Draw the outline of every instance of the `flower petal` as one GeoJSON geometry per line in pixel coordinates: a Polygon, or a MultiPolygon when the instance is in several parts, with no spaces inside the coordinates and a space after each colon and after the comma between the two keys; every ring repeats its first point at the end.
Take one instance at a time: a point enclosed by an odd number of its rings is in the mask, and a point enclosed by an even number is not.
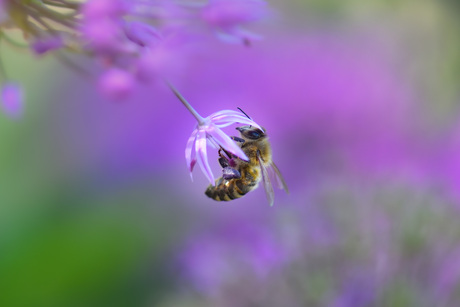
{"type": "Polygon", "coordinates": [[[224,42],[233,44],[238,43],[242,43],[247,46],[250,46],[252,42],[258,40],[262,40],[263,38],[262,36],[252,32],[244,29],[240,27],[233,27],[235,28],[217,30],[215,31],[217,38],[224,42]]]}
{"type": "Polygon", "coordinates": [[[233,115],[239,116],[243,116],[245,118],[249,118],[244,114],[243,114],[240,112],[232,110],[223,110],[216,112],[210,115],[209,118],[213,120],[216,120],[222,116],[233,115]]]}
{"type": "Polygon", "coordinates": [[[208,162],[207,160],[206,139],[206,131],[202,130],[199,130],[197,136],[195,144],[195,148],[197,157],[198,164],[199,164],[202,171],[205,175],[212,185],[215,185],[214,177],[208,162]]]}
{"type": "Polygon", "coordinates": [[[223,148],[228,151],[235,155],[241,159],[246,161],[250,160],[248,158],[241,148],[227,135],[220,129],[214,125],[213,129],[208,130],[208,138],[211,137],[223,148]]]}
{"type": "Polygon", "coordinates": [[[61,37],[56,36],[54,37],[49,37],[40,39],[36,39],[31,43],[31,47],[34,52],[38,55],[41,55],[49,51],[54,51],[52,50],[58,49],[64,46],[64,43],[61,37]]]}
{"type": "Polygon", "coordinates": [[[237,111],[233,110],[220,110],[222,111],[218,111],[210,115],[209,118],[213,118],[217,116],[224,115],[241,115],[241,113],[237,111]]]}
{"type": "Polygon", "coordinates": [[[126,37],[138,45],[143,46],[152,46],[156,44],[161,40],[161,36],[159,31],[154,27],[146,23],[141,22],[137,21],[124,22],[124,29],[126,37]]]}
{"type": "Polygon", "coordinates": [[[262,130],[263,131],[262,127],[260,126],[255,122],[251,119],[245,116],[244,116],[239,112],[231,110],[224,110],[212,114],[209,117],[214,124],[221,128],[228,126],[232,124],[237,123],[245,124],[254,126],[262,130]]]}
{"type": "Polygon", "coordinates": [[[229,126],[229,125],[238,123],[243,124],[254,126],[262,130],[263,131],[262,127],[252,120],[242,116],[230,115],[228,116],[220,116],[218,120],[214,121],[214,124],[221,128],[224,127],[229,126]]]}
{"type": "Polygon", "coordinates": [[[193,168],[196,162],[194,149],[196,138],[198,131],[196,128],[192,133],[187,142],[187,143],[185,151],[185,155],[187,166],[189,170],[192,181],[193,181],[193,177],[192,174],[193,168]]]}

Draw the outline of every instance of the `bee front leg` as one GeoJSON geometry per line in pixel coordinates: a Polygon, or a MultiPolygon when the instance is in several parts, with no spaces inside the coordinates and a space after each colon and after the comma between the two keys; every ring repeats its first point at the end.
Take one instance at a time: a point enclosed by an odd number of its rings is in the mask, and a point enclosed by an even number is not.
{"type": "Polygon", "coordinates": [[[245,143],[245,140],[241,138],[234,136],[232,136],[231,139],[238,143],[241,143],[240,146],[245,143]]]}

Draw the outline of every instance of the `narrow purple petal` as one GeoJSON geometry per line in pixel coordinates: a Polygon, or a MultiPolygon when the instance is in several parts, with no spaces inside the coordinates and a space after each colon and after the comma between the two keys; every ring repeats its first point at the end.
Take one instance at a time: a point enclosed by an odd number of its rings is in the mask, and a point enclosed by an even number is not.
{"type": "Polygon", "coordinates": [[[210,137],[208,137],[209,144],[212,148],[219,149],[220,149],[220,146],[214,138],[210,137]]]}
{"type": "Polygon", "coordinates": [[[195,150],[196,135],[197,137],[198,130],[194,130],[191,135],[187,142],[186,148],[185,151],[185,155],[187,166],[189,170],[192,181],[193,181],[193,176],[192,174],[193,168],[196,162],[194,148],[195,150]]]}
{"type": "Polygon", "coordinates": [[[232,124],[237,123],[245,124],[254,126],[262,130],[263,130],[262,127],[257,124],[257,123],[243,115],[239,112],[231,110],[222,110],[224,111],[220,111],[216,112],[209,116],[209,117],[214,124],[221,128],[228,126],[232,124]]]}
{"type": "Polygon", "coordinates": [[[255,126],[263,131],[263,129],[256,123],[252,120],[240,115],[230,115],[226,116],[222,115],[216,120],[213,119],[214,124],[221,128],[237,123],[255,126]]]}
{"type": "Polygon", "coordinates": [[[222,41],[228,43],[242,43],[246,45],[251,45],[251,42],[254,41],[263,39],[263,37],[262,36],[257,34],[250,31],[248,31],[240,27],[235,27],[235,28],[227,30],[228,31],[216,31],[216,36],[222,41]]]}
{"type": "Polygon", "coordinates": [[[213,138],[218,144],[228,151],[240,158],[244,160],[248,161],[248,157],[246,155],[238,145],[228,136],[221,130],[217,127],[213,127],[213,129],[212,130],[208,130],[208,135],[213,138]]]}
{"type": "Polygon", "coordinates": [[[197,136],[195,145],[195,149],[197,157],[197,161],[202,171],[213,186],[215,183],[214,177],[208,162],[207,160],[206,139],[206,132],[203,130],[199,130],[197,136]]]}
{"type": "Polygon", "coordinates": [[[197,160],[195,157],[193,160],[192,158],[190,165],[190,170],[191,168],[190,175],[193,182],[193,178],[192,173],[195,165],[196,165],[197,160]]]}
{"type": "Polygon", "coordinates": [[[5,83],[1,88],[1,93],[0,100],[2,108],[6,114],[12,118],[17,118],[21,116],[23,111],[23,94],[21,86],[15,83],[5,83]]]}
{"type": "Polygon", "coordinates": [[[32,50],[37,54],[40,55],[53,50],[58,49],[64,46],[62,39],[63,38],[57,37],[46,37],[48,38],[39,39],[35,40],[31,45],[32,50]]]}
{"type": "Polygon", "coordinates": [[[242,115],[242,113],[234,110],[220,110],[222,111],[218,111],[210,115],[209,118],[213,118],[222,115],[242,115]]]}
{"type": "Polygon", "coordinates": [[[158,30],[154,27],[145,23],[136,21],[126,22],[124,25],[124,30],[127,37],[129,39],[138,45],[143,46],[152,46],[156,44],[161,40],[161,36],[158,30]]]}

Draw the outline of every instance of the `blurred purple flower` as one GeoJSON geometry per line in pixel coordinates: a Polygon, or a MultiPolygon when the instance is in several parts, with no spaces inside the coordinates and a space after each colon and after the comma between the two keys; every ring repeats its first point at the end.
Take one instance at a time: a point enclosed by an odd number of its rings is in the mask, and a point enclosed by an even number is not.
{"type": "Polygon", "coordinates": [[[232,42],[242,42],[245,44],[249,44],[251,40],[258,39],[261,37],[257,35],[241,28],[242,25],[255,21],[263,17],[266,13],[266,2],[261,0],[210,0],[208,4],[203,9],[201,15],[202,19],[213,29],[217,32],[217,35],[225,41],[232,42]]]}
{"type": "Polygon", "coordinates": [[[0,24],[6,21],[7,19],[7,15],[6,0],[0,0],[0,24]]]}
{"type": "Polygon", "coordinates": [[[1,88],[1,101],[2,107],[4,111],[9,117],[13,118],[17,118],[21,116],[23,109],[23,95],[21,86],[15,83],[8,82],[3,84],[1,88]]]}
{"type": "Polygon", "coordinates": [[[99,56],[103,55],[105,56],[110,55],[114,55],[123,50],[122,46],[120,45],[119,38],[121,34],[119,24],[115,21],[107,19],[103,19],[97,22],[85,22],[82,26],[81,30],[82,36],[88,44],[88,47],[92,49],[95,54],[99,56]]]}
{"type": "Polygon", "coordinates": [[[175,60],[171,53],[167,50],[161,47],[153,50],[147,49],[142,52],[136,64],[136,76],[140,81],[145,82],[150,82],[155,79],[164,72],[168,70],[167,68],[171,62],[175,60]]]}
{"type": "Polygon", "coordinates": [[[84,4],[81,10],[83,18],[80,29],[83,39],[87,44],[86,48],[92,51],[95,56],[109,57],[113,59],[122,55],[131,50],[130,42],[124,34],[123,27],[125,23],[123,19],[124,15],[128,13],[130,8],[135,5],[135,0],[129,6],[126,1],[118,0],[111,1],[105,0],[100,1],[90,0],[84,4]]]}
{"type": "Polygon", "coordinates": [[[153,27],[144,22],[136,21],[125,21],[125,16],[136,16],[135,12],[140,1],[108,0],[90,0],[83,5],[82,10],[83,18],[81,28],[83,38],[88,44],[87,48],[93,51],[95,56],[109,57],[115,63],[116,59],[130,54],[134,62],[140,47],[144,47],[153,36],[158,35],[153,27]]]}
{"type": "Polygon", "coordinates": [[[212,233],[193,236],[189,243],[185,244],[184,248],[179,252],[178,261],[184,277],[190,281],[196,289],[206,294],[216,293],[228,286],[247,286],[252,282],[256,285],[265,284],[268,275],[276,269],[282,267],[289,258],[284,249],[283,243],[276,239],[271,230],[263,226],[252,225],[252,222],[234,220],[219,227],[212,233]]]}
{"type": "Polygon", "coordinates": [[[41,39],[37,39],[33,42],[31,43],[31,47],[34,52],[39,55],[46,53],[46,52],[58,49],[64,46],[63,40],[59,37],[55,36],[57,37],[49,37],[41,39]]]}
{"type": "Polygon", "coordinates": [[[454,293],[458,293],[458,287],[460,284],[460,263],[459,259],[460,253],[460,248],[456,248],[440,257],[440,265],[436,268],[436,272],[434,278],[435,282],[433,283],[436,288],[436,293],[439,299],[451,296],[454,293]]]}
{"type": "Polygon", "coordinates": [[[144,23],[135,21],[130,22],[126,22],[124,25],[124,30],[127,37],[129,39],[133,42],[142,47],[146,46],[150,47],[156,44],[161,39],[161,35],[159,31],[154,27],[144,23]]]}
{"type": "Polygon", "coordinates": [[[101,77],[99,81],[99,87],[102,93],[104,93],[108,97],[112,99],[119,100],[127,97],[133,91],[135,84],[133,76],[129,73],[123,70],[116,68],[112,68],[104,73],[101,77]]]}
{"type": "MultiPolygon", "coordinates": [[[[30,41],[29,48],[36,54],[41,54],[61,48],[86,55],[103,64],[100,68],[104,71],[116,68],[137,77],[136,82],[145,82],[156,79],[158,75],[163,78],[168,77],[169,66],[176,72],[177,62],[181,63],[180,54],[181,46],[177,45],[172,48],[166,48],[160,43],[163,37],[188,38],[195,42],[204,29],[203,22],[218,30],[221,35],[247,43],[255,36],[241,29],[240,25],[250,22],[259,18],[264,2],[257,0],[239,0],[234,2],[226,0],[213,1],[208,5],[165,1],[123,0],[93,0],[69,2],[65,1],[28,1],[26,5],[16,1],[0,0],[0,27],[4,26],[6,20],[8,28],[17,28],[30,41]],[[157,54],[154,50],[158,48],[162,48],[157,54]],[[165,56],[164,52],[173,53],[165,56]]],[[[67,57],[65,62],[71,67],[79,66],[67,57]]],[[[13,45],[18,45],[12,40],[4,40],[13,45]]]]}
{"type": "Polygon", "coordinates": [[[361,273],[353,271],[351,276],[344,276],[344,283],[343,288],[340,293],[329,306],[338,307],[347,307],[351,306],[356,307],[360,307],[371,306],[375,302],[377,295],[377,291],[375,284],[375,278],[372,274],[367,272],[361,273]]]}
{"type": "Polygon", "coordinates": [[[173,86],[169,85],[171,89],[174,93],[195,118],[198,122],[197,126],[188,140],[185,151],[186,162],[192,178],[192,172],[197,160],[201,169],[211,184],[215,184],[213,174],[207,160],[207,140],[215,148],[222,148],[233,154],[243,160],[248,160],[248,158],[239,146],[227,135],[220,129],[237,123],[255,126],[262,129],[257,123],[236,111],[230,110],[224,110],[216,112],[205,118],[201,117],[177,90],[173,86]]]}
{"type": "Polygon", "coordinates": [[[85,17],[89,19],[94,21],[99,20],[102,18],[115,18],[120,17],[128,11],[129,7],[128,1],[122,0],[88,0],[82,7],[82,12],[85,17]]]}

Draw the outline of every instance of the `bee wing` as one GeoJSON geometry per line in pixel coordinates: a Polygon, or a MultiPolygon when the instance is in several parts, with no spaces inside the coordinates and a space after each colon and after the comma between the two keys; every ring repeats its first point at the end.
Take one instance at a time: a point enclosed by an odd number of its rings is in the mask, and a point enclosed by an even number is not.
{"type": "Polygon", "coordinates": [[[271,183],[267,169],[263,162],[262,158],[260,156],[260,152],[257,152],[257,155],[261,171],[263,183],[267,198],[268,201],[270,206],[273,206],[274,202],[274,192],[273,187],[271,183]]]}
{"type": "Polygon", "coordinates": [[[277,186],[279,189],[283,189],[285,192],[289,194],[289,191],[286,183],[278,168],[274,162],[272,162],[268,168],[272,177],[275,181],[277,186]]]}

